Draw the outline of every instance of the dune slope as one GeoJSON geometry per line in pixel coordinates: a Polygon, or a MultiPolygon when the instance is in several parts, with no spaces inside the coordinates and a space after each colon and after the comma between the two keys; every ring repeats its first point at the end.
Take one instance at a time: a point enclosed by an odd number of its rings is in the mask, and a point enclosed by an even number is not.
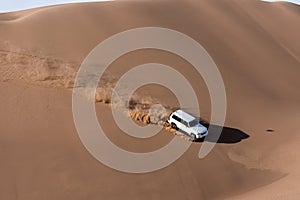
{"type": "MultiPolygon", "coordinates": [[[[222,199],[226,198],[249,199],[285,199],[286,196],[297,199],[300,172],[298,172],[300,160],[295,152],[299,152],[299,106],[300,42],[297,37],[300,30],[299,7],[283,3],[268,3],[250,0],[210,0],[192,1],[167,0],[163,1],[121,1],[57,6],[0,15],[0,71],[1,113],[0,118],[1,158],[1,190],[0,194],[2,199],[95,199],[134,199],[222,199]],[[201,143],[195,143],[176,163],[156,173],[138,175],[121,173],[108,168],[92,158],[80,142],[73,123],[71,105],[71,92],[65,88],[72,88],[74,76],[82,61],[97,44],[114,34],[130,29],[145,26],[153,26],[169,28],[185,33],[203,45],[215,61],[223,77],[226,89],[228,110],[226,120],[227,134],[206,159],[199,160],[197,156],[201,143]],[[242,140],[236,135],[250,135],[248,139],[242,140]]],[[[150,62],[162,63],[174,67],[189,79],[200,101],[201,117],[209,121],[211,108],[208,91],[200,75],[183,59],[170,53],[154,50],[141,50],[124,55],[111,65],[102,83],[112,85],[125,72],[137,65],[150,62]]],[[[98,117],[108,131],[110,139],[123,148],[138,152],[146,152],[161,147],[173,137],[165,131],[146,141],[135,139],[125,135],[113,122],[109,107],[99,104],[97,108],[98,117]]],[[[176,107],[177,103],[173,95],[165,88],[152,85],[138,89],[139,96],[151,96],[161,103],[176,107]]]]}

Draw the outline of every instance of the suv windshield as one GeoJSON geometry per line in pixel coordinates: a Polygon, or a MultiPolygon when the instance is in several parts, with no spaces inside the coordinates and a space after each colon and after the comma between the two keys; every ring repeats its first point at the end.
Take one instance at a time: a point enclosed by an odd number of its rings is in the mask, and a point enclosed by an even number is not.
{"type": "Polygon", "coordinates": [[[197,119],[194,120],[189,122],[189,126],[192,127],[196,126],[197,124],[198,126],[198,122],[199,123],[197,119]]]}

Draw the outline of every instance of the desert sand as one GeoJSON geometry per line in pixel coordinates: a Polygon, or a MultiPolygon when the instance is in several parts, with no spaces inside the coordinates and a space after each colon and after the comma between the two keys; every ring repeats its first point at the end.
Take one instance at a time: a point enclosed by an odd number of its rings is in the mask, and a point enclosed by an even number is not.
{"type": "MultiPolygon", "coordinates": [[[[164,1],[120,1],[63,5],[36,9],[0,15],[0,143],[0,199],[7,199],[264,199],[300,199],[300,161],[299,157],[300,109],[299,77],[300,71],[300,10],[299,6],[287,3],[269,3],[252,0],[215,0],[187,1],[168,0],[164,1]],[[171,165],[156,172],[144,174],[131,174],[119,172],[105,166],[92,157],[82,144],[77,134],[72,115],[72,89],[75,75],[82,61],[97,44],[114,34],[134,28],[147,26],[170,28],[186,34],[202,44],[215,61],[223,78],[227,95],[227,112],[225,128],[215,148],[205,159],[198,159],[198,151],[203,143],[195,142],[181,158],[171,165]]],[[[209,122],[211,111],[211,104],[207,88],[201,76],[183,59],[171,53],[155,50],[141,50],[126,54],[112,64],[101,81],[96,106],[98,119],[113,142],[124,149],[135,152],[148,152],[162,147],[175,136],[164,130],[154,137],[144,140],[130,137],[122,132],[113,121],[109,101],[109,90],[102,89],[113,87],[114,81],[131,68],[144,63],[161,63],[175,68],[188,78],[197,95],[201,112],[201,118],[209,122]]],[[[150,103],[160,103],[175,108],[179,104],[168,89],[155,85],[148,85],[138,89],[135,96],[150,103]]]]}

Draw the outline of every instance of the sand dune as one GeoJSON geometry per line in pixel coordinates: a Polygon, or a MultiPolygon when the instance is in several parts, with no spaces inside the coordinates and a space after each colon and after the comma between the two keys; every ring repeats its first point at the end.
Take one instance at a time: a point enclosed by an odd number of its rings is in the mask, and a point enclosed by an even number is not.
{"type": "MultiPolygon", "coordinates": [[[[300,30],[300,13],[299,6],[283,3],[271,3],[249,0],[210,0],[192,1],[168,0],[164,1],[122,1],[63,5],[0,15],[0,84],[1,98],[0,133],[1,184],[0,199],[137,199],[287,199],[299,199],[299,171],[300,161],[298,157],[299,137],[300,67],[300,43],[298,37],[300,30]],[[177,30],[190,36],[203,45],[215,61],[223,77],[227,93],[228,109],[225,126],[221,138],[212,153],[202,161],[196,157],[202,143],[194,143],[184,156],[167,168],[153,173],[137,175],[118,172],[108,168],[96,161],[85,149],[78,138],[72,117],[71,96],[75,73],[83,60],[92,49],[100,42],[114,34],[133,28],[146,26],[157,26],[177,30]]],[[[163,130],[156,136],[145,141],[130,137],[122,132],[113,121],[110,107],[104,104],[109,104],[110,89],[125,72],[137,65],[152,62],[165,64],[173,67],[188,77],[200,100],[201,118],[209,122],[211,110],[208,90],[202,78],[185,60],[170,53],[154,50],[140,50],[124,55],[112,64],[101,81],[96,98],[97,103],[97,115],[113,142],[125,149],[136,152],[147,152],[162,147],[175,136],[163,130]]],[[[139,88],[135,95],[136,106],[159,102],[172,108],[178,107],[178,103],[173,94],[165,88],[153,84],[139,88]]],[[[133,113],[132,117],[138,120],[147,121],[144,117],[133,113]]]]}

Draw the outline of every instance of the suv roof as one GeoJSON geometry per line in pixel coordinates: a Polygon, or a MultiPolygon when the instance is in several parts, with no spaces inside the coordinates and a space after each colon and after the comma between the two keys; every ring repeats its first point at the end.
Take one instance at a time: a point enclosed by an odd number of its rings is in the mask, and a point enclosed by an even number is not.
{"type": "Polygon", "coordinates": [[[196,119],[195,117],[187,113],[182,110],[175,110],[177,111],[173,112],[183,119],[188,122],[190,122],[196,119]]]}

